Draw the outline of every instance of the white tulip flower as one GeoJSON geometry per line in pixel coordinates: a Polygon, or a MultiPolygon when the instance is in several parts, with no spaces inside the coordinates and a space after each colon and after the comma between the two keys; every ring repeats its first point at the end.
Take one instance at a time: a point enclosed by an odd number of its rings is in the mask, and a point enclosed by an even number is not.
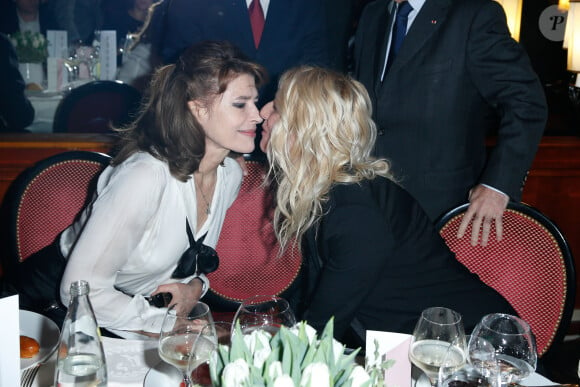
{"type": "Polygon", "coordinates": [[[238,359],[233,362],[226,365],[223,371],[222,378],[223,383],[223,387],[237,387],[249,381],[249,367],[244,359],[238,359]]]}
{"type": "Polygon", "coordinates": [[[331,387],[330,373],[327,365],[323,363],[318,362],[309,364],[304,370],[300,382],[300,387],[331,387]]]}
{"type": "Polygon", "coordinates": [[[260,349],[255,350],[253,353],[253,365],[259,369],[261,369],[267,359],[270,355],[271,353],[271,349],[269,345],[268,346],[260,349]]]}
{"type": "Polygon", "coordinates": [[[268,368],[267,370],[267,374],[270,380],[274,380],[278,377],[282,375],[283,375],[282,364],[280,361],[276,361],[272,363],[271,363],[268,368]]]}
{"type": "Polygon", "coordinates": [[[274,380],[273,387],[295,387],[295,385],[292,379],[289,375],[281,375],[274,380]]]}

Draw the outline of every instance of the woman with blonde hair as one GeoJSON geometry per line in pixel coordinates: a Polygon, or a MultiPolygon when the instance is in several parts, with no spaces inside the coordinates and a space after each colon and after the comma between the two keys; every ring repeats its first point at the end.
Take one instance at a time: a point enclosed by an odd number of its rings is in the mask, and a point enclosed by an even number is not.
{"type": "Polygon", "coordinates": [[[335,316],[335,336],[340,339],[353,327],[359,345],[364,345],[364,332],[369,329],[410,333],[422,310],[431,306],[446,306],[462,313],[466,329],[471,329],[483,315],[492,312],[515,313],[509,304],[495,291],[484,284],[457,261],[421,207],[392,177],[387,160],[370,157],[376,139],[376,127],[371,118],[372,105],[363,85],[349,77],[330,70],[313,67],[300,67],[284,73],[273,105],[269,104],[262,109],[263,125],[270,138],[267,151],[271,164],[271,175],[277,184],[276,233],[283,247],[292,248],[294,238],[302,243],[309,282],[304,297],[304,319],[320,330],[331,316],[335,316]]]}

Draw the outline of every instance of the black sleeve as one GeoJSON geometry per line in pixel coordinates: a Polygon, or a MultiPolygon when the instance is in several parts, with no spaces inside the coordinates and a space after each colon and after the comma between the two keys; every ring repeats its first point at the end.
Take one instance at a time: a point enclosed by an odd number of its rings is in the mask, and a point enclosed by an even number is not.
{"type": "Polygon", "coordinates": [[[333,210],[327,214],[320,225],[318,236],[319,253],[324,265],[309,306],[305,313],[305,319],[315,328],[321,331],[330,317],[334,316],[335,320],[334,330],[336,338],[340,338],[348,328],[360,307],[379,278],[393,244],[387,225],[379,211],[371,206],[357,205],[348,205],[333,210]]]}

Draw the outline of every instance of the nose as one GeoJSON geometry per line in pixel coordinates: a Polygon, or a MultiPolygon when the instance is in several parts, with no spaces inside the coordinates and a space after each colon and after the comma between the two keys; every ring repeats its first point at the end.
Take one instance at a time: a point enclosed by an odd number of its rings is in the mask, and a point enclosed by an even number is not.
{"type": "Polygon", "coordinates": [[[262,123],[264,120],[264,119],[261,114],[261,112],[254,103],[255,112],[254,110],[253,115],[253,121],[254,121],[258,124],[262,123]]]}
{"type": "Polygon", "coordinates": [[[260,111],[260,116],[261,116],[263,120],[267,120],[270,116],[273,110],[273,101],[271,101],[264,105],[260,111]]]}

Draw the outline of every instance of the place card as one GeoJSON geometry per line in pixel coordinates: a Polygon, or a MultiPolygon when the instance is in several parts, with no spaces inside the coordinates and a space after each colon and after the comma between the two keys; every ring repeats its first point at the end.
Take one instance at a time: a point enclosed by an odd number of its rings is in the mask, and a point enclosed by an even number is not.
{"type": "Polygon", "coordinates": [[[98,32],[96,39],[98,39],[99,64],[99,68],[96,75],[98,79],[105,80],[115,80],[117,73],[117,57],[116,34],[116,30],[103,30],[98,32]]]}
{"type": "Polygon", "coordinates": [[[375,331],[370,330],[366,332],[366,360],[367,364],[375,364],[384,362],[388,360],[393,360],[394,364],[385,371],[385,378],[386,384],[390,387],[411,387],[412,383],[411,372],[411,363],[408,356],[411,339],[411,335],[391,332],[375,331]]]}
{"type": "Polygon", "coordinates": [[[64,87],[68,81],[68,74],[66,70],[65,63],[65,59],[53,57],[49,57],[47,60],[47,90],[52,92],[61,91],[64,87]]]}
{"type": "Polygon", "coordinates": [[[47,30],[46,34],[48,43],[48,58],[66,58],[69,56],[68,49],[68,34],[66,30],[47,30]]]}
{"type": "Polygon", "coordinates": [[[18,295],[0,298],[0,316],[2,316],[2,345],[0,349],[0,386],[20,386],[20,340],[19,311],[19,302],[18,295]]]}

